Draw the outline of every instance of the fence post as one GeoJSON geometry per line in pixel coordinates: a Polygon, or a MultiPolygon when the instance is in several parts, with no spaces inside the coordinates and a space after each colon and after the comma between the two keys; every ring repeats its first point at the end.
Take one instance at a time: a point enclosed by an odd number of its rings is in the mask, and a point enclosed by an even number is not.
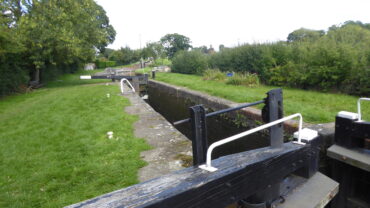
{"type": "Polygon", "coordinates": [[[154,70],[150,71],[152,72],[152,79],[155,79],[156,73],[156,71],[154,70]]]}
{"type": "Polygon", "coordinates": [[[197,105],[189,108],[190,112],[190,119],[192,134],[192,140],[193,160],[193,164],[194,166],[199,165],[206,162],[206,154],[208,147],[207,136],[206,121],[205,110],[203,106],[201,105],[197,105]]]}

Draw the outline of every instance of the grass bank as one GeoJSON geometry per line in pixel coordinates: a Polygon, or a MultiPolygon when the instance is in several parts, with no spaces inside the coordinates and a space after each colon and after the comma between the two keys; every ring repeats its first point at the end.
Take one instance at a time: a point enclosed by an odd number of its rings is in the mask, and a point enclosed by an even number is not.
{"type": "MultiPolygon", "coordinates": [[[[342,94],[324,93],[313,91],[295,89],[283,87],[284,101],[284,114],[288,115],[299,112],[302,113],[305,122],[314,123],[321,123],[334,122],[335,116],[338,112],[343,110],[346,111],[357,112],[357,101],[358,97],[342,94]]],[[[266,92],[277,87],[271,86],[266,86],[262,85],[258,87],[251,87],[228,85],[222,82],[215,81],[203,80],[201,76],[172,73],[157,73],[156,79],[171,84],[186,87],[190,89],[200,91],[215,96],[242,103],[260,100],[266,96],[266,92]]],[[[370,120],[370,103],[363,102],[362,113],[365,120],[370,120]]]]}
{"type": "Polygon", "coordinates": [[[40,89],[31,93],[10,96],[0,101],[0,207],[60,207],[74,203],[124,187],[137,183],[137,170],[146,164],[140,158],[140,152],[149,148],[145,141],[134,137],[132,124],[136,121],[137,117],[124,113],[123,108],[130,104],[127,99],[119,95],[119,86],[93,85],[82,85],[94,82],[101,82],[105,80],[78,80],[78,73],[73,75],[64,75],[57,81],[49,83],[46,88],[40,89]],[[114,139],[107,139],[106,134],[109,130],[114,132],[114,139]],[[106,93],[112,95],[107,99],[106,93]]]}

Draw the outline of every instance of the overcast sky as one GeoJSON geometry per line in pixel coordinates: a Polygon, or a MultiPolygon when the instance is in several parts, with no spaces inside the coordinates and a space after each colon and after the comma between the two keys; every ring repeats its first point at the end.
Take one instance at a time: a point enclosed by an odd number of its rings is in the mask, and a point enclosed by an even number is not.
{"type": "Polygon", "coordinates": [[[111,22],[117,33],[115,42],[108,47],[116,49],[126,45],[134,49],[140,48],[140,41],[143,48],[148,41],[159,41],[160,38],[169,33],[179,33],[190,38],[193,46],[212,45],[216,50],[221,43],[228,47],[235,46],[239,43],[270,42],[281,40],[285,40],[289,33],[302,27],[312,29],[325,30],[332,25],[342,23],[348,20],[357,20],[370,24],[370,0],[221,0],[122,0],[96,0],[105,10],[111,22]]]}

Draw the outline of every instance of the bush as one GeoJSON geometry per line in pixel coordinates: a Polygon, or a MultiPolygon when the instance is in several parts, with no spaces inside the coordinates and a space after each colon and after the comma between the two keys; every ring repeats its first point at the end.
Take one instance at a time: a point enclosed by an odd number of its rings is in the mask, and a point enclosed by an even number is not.
{"type": "Polygon", "coordinates": [[[166,58],[162,59],[163,58],[157,58],[159,59],[155,59],[154,61],[155,62],[150,65],[151,67],[164,66],[170,66],[172,64],[171,60],[170,60],[166,58]]]}
{"type": "Polygon", "coordinates": [[[97,60],[96,63],[95,62],[97,68],[100,69],[106,68],[108,67],[112,67],[116,66],[116,61],[109,61],[97,60]]]}
{"type": "Polygon", "coordinates": [[[198,51],[181,51],[177,53],[176,54],[172,61],[172,71],[174,72],[188,74],[202,74],[208,67],[208,65],[207,56],[198,51]]]}
{"type": "Polygon", "coordinates": [[[23,70],[22,69],[19,63],[21,62],[19,58],[15,57],[18,55],[7,55],[7,57],[3,56],[0,56],[0,97],[7,95],[11,93],[19,91],[21,86],[27,86],[27,81],[28,83],[29,79],[27,72],[23,70]]]}
{"type": "MultiPolygon", "coordinates": [[[[233,48],[224,49],[209,58],[209,65],[213,68],[218,68],[222,71],[233,71],[241,73],[257,73],[262,82],[271,85],[288,86],[306,89],[313,89],[325,91],[339,91],[355,95],[370,96],[370,90],[369,73],[370,69],[370,30],[359,25],[344,24],[343,26],[329,28],[328,32],[309,40],[304,39],[299,41],[283,42],[259,44],[248,44],[233,48]]],[[[242,77],[235,77],[228,82],[231,83],[237,83],[241,82],[242,77]]]]}
{"type": "Polygon", "coordinates": [[[208,69],[203,72],[203,80],[211,80],[220,81],[224,81],[227,77],[225,73],[220,71],[219,69],[208,69]]]}
{"type": "Polygon", "coordinates": [[[245,73],[246,74],[237,73],[233,76],[228,78],[226,84],[235,85],[241,85],[249,87],[254,87],[259,85],[260,83],[259,78],[257,74],[245,73]]]}

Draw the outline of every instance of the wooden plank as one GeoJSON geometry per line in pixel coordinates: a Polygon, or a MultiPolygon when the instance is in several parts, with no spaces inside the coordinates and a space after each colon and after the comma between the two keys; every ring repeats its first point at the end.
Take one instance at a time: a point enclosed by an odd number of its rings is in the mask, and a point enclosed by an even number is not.
{"type": "Polygon", "coordinates": [[[281,181],[287,175],[303,167],[315,152],[317,148],[311,148],[311,144],[303,145],[299,145],[291,143],[285,143],[282,148],[263,148],[222,157],[212,161],[213,165],[219,169],[215,172],[209,172],[196,167],[192,167],[175,172],[149,181],[103,195],[80,203],[69,206],[69,208],[86,207],[136,207],[189,208],[194,207],[211,208],[224,207],[234,202],[247,197],[259,190],[265,189],[271,185],[281,181]]]}
{"type": "Polygon", "coordinates": [[[339,188],[339,183],[338,183],[326,176],[318,172],[309,179],[296,188],[284,198],[284,203],[279,204],[275,207],[280,208],[321,208],[325,206],[338,192],[339,188]]]}
{"type": "Polygon", "coordinates": [[[370,172],[370,151],[364,149],[362,152],[358,150],[352,149],[350,149],[334,144],[327,151],[327,153],[328,157],[332,158],[350,165],[364,170],[370,172]]]}

